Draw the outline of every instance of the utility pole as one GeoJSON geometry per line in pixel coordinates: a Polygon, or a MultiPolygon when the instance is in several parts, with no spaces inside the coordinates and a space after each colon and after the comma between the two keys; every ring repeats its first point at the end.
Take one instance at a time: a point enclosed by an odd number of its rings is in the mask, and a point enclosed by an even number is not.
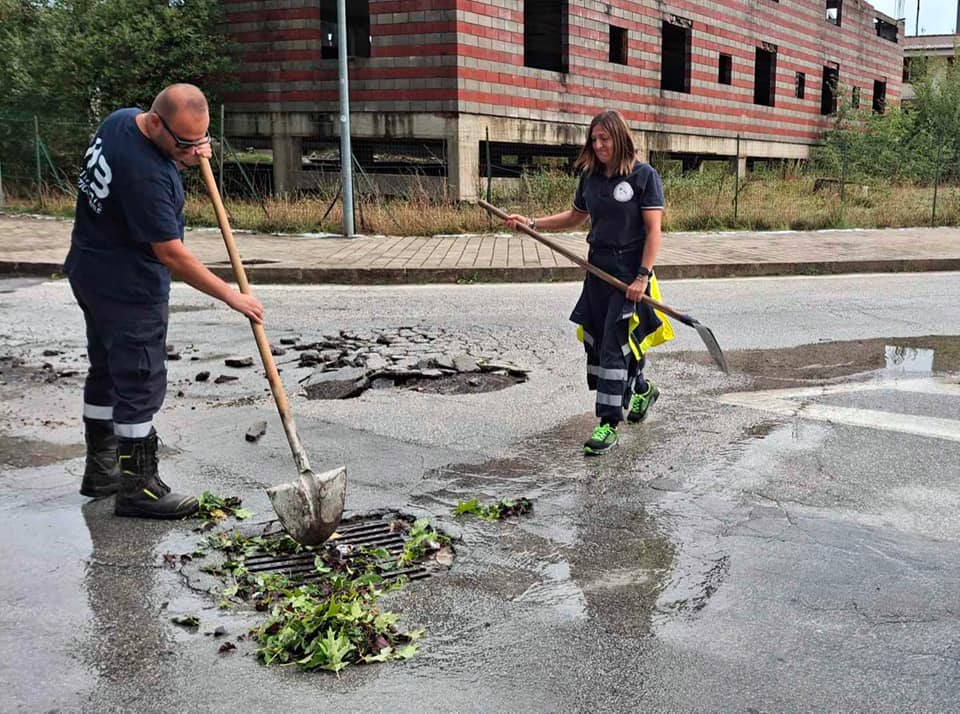
{"type": "Polygon", "coordinates": [[[919,28],[920,6],[920,0],[917,0],[916,20],[915,27],[915,35],[919,37],[919,28]]]}
{"type": "Polygon", "coordinates": [[[352,162],[352,152],[350,134],[350,117],[347,60],[347,29],[346,0],[337,0],[338,50],[338,61],[340,112],[340,149],[343,203],[343,237],[355,237],[354,220],[352,162]]]}

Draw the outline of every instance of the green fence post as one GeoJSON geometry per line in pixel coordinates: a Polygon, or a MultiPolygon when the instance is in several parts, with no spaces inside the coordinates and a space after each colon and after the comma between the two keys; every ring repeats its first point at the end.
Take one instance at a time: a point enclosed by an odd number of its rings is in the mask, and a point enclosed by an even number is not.
{"type": "Polygon", "coordinates": [[[943,143],[942,138],[940,143],[938,146],[936,162],[936,173],[933,196],[931,221],[931,225],[935,225],[939,183],[941,175],[941,166],[943,143]]]}
{"type": "Polygon", "coordinates": [[[842,158],[841,162],[840,185],[839,189],[840,193],[840,219],[841,225],[845,223],[845,187],[847,164],[848,149],[845,141],[842,141],[841,148],[842,158]]]}
{"type": "Polygon", "coordinates": [[[37,182],[38,194],[41,207],[43,206],[42,166],[41,161],[41,151],[40,142],[39,123],[37,115],[34,115],[35,135],[35,152],[36,162],[37,182]]]}
{"type": "Polygon", "coordinates": [[[487,179],[486,201],[491,204],[492,186],[492,176],[491,157],[489,133],[489,127],[486,127],[486,140],[485,145],[486,151],[487,179]]]}
{"type": "Polygon", "coordinates": [[[221,142],[219,161],[219,190],[221,197],[224,196],[223,172],[224,168],[225,132],[225,113],[224,106],[221,102],[220,109],[220,144],[221,142]]]}
{"type": "Polygon", "coordinates": [[[740,166],[739,162],[740,154],[740,144],[741,138],[739,133],[736,138],[736,152],[734,164],[735,170],[735,184],[734,207],[734,221],[735,227],[738,220],[738,207],[740,184],[740,166]]]}

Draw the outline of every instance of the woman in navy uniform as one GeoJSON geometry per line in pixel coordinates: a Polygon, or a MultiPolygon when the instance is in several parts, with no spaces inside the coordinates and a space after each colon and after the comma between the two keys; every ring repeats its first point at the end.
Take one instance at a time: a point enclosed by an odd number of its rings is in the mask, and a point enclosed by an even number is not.
{"type": "Polygon", "coordinates": [[[569,319],[576,323],[586,352],[588,388],[596,392],[596,414],[600,422],[584,445],[585,455],[603,454],[617,444],[617,428],[626,409],[629,422],[643,422],[660,394],[656,385],[642,376],[647,348],[673,338],[672,330],[666,318],[641,301],[643,293],[659,298],[654,269],[662,238],[661,226],[664,204],[661,178],[653,167],[638,160],[634,140],[621,114],[609,109],[592,118],[588,136],[574,166],[582,172],[571,209],[548,217],[528,218],[514,213],[506,223],[513,229],[519,222],[540,230],[569,230],[580,226],[590,217],[588,261],[628,284],[626,294],[588,272],[579,299],[569,319]]]}

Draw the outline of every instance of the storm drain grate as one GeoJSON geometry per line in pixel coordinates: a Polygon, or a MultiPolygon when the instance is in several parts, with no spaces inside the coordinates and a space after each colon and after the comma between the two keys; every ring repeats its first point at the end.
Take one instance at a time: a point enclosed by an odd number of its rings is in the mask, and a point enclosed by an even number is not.
{"type": "MultiPolygon", "coordinates": [[[[407,539],[405,532],[399,530],[393,525],[399,517],[391,518],[379,518],[373,519],[366,518],[343,522],[337,530],[338,536],[322,547],[336,549],[345,561],[369,548],[383,548],[388,551],[394,560],[402,553],[407,539]]],[[[314,561],[319,549],[311,549],[299,553],[274,555],[264,554],[248,556],[243,564],[250,573],[274,573],[299,578],[306,582],[317,580],[321,577],[314,569],[314,561]]],[[[410,580],[419,580],[430,576],[432,571],[419,563],[403,569],[389,568],[390,561],[382,561],[378,570],[384,580],[392,580],[404,576],[410,580]]]]}

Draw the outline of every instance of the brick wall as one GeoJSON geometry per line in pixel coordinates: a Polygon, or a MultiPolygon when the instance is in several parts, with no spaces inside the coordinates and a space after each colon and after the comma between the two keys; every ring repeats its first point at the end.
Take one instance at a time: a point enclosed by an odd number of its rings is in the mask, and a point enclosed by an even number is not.
{"type": "MultiPolygon", "coordinates": [[[[227,30],[238,47],[241,68],[237,78],[240,88],[225,97],[231,111],[261,112],[278,111],[336,112],[339,90],[336,59],[322,59],[322,22],[336,22],[336,15],[322,18],[319,0],[224,0],[227,30]]],[[[352,110],[359,112],[456,111],[456,0],[370,0],[371,57],[350,58],[349,71],[352,110]]]]}
{"type": "Polygon", "coordinates": [[[887,82],[887,102],[896,101],[899,93],[902,45],[878,38],[873,23],[877,13],[867,3],[851,0],[843,2],[840,28],[826,21],[824,1],[774,0],[643,2],[570,0],[568,74],[523,67],[523,11],[514,9],[522,4],[503,0],[460,0],[460,108],[462,112],[552,121],[561,120],[582,122],[607,105],[623,110],[634,127],[650,130],[731,135],[738,133],[771,140],[810,142],[830,120],[820,114],[820,87],[824,64],[839,63],[841,85],[860,87],[861,103],[869,108],[875,79],[887,82]],[[692,22],[690,93],[660,90],[662,21],[692,22]],[[776,91],[774,107],[754,105],[755,50],[764,42],[776,45],[776,91]],[[626,28],[629,46],[628,66],[609,62],[609,25],[626,28]],[[732,85],[718,84],[719,53],[732,55],[732,85]],[[794,98],[795,73],[805,73],[805,98],[794,98]]]}

